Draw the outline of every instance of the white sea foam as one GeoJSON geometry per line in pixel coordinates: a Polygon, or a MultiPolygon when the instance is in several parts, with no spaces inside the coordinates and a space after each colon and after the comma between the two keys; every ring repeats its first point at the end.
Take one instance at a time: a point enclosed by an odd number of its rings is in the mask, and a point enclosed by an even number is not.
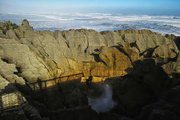
{"type": "Polygon", "coordinates": [[[49,13],[43,14],[39,13],[33,14],[32,13],[28,14],[19,14],[15,13],[17,14],[1,14],[0,17],[0,21],[10,20],[18,24],[24,19],[28,19],[30,23],[34,28],[36,30],[45,30],[47,29],[53,31],[56,29],[62,30],[75,29],[79,29],[83,28],[90,29],[94,29],[97,31],[101,31],[110,30],[114,31],[114,30],[135,29],[149,29],[155,32],[156,32],[160,33],[164,35],[166,33],[171,34],[180,35],[180,16],[162,16],[142,15],[126,15],[120,14],[100,13],[84,13],[86,14],[80,13],[49,13]]]}
{"type": "Polygon", "coordinates": [[[113,100],[112,97],[112,91],[109,85],[105,85],[103,86],[104,94],[103,92],[102,96],[95,98],[88,98],[89,105],[90,105],[92,109],[96,111],[97,113],[102,112],[107,112],[113,108],[116,104],[113,100]]]}

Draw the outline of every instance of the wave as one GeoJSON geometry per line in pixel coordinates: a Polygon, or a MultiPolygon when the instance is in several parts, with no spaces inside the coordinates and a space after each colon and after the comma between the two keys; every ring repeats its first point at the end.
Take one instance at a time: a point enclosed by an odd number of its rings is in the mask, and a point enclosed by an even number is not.
{"type": "Polygon", "coordinates": [[[36,15],[42,17],[43,17],[47,19],[57,20],[61,21],[65,21],[70,20],[71,21],[75,19],[69,18],[64,18],[60,16],[54,15],[36,15]]]}
{"type": "Polygon", "coordinates": [[[110,30],[115,31],[113,30],[136,29],[149,29],[155,32],[157,32],[164,35],[166,33],[171,34],[180,35],[180,16],[162,16],[142,15],[115,14],[107,13],[88,13],[84,14],[80,13],[58,13],[42,14],[40,13],[34,14],[30,13],[32,14],[0,14],[0,21],[9,20],[16,23],[20,24],[20,22],[24,19],[28,19],[30,23],[34,28],[36,30],[43,30],[47,28],[49,30],[54,31],[54,29],[64,30],[73,29],[79,29],[83,28],[90,29],[94,29],[97,31],[101,31],[110,30]]]}
{"type": "Polygon", "coordinates": [[[180,19],[180,17],[173,17],[173,19],[180,19]]]}

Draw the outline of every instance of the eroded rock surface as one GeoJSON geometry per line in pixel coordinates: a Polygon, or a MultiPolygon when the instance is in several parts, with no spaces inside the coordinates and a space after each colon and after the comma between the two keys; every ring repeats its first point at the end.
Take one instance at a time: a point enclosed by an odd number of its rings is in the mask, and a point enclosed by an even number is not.
{"type": "MultiPolygon", "coordinates": [[[[111,32],[112,31],[97,32],[93,30],[79,29],[81,30],[58,31],[58,30],[53,33],[49,31],[38,32],[34,32],[28,21],[24,19],[21,26],[11,27],[7,27],[2,23],[1,28],[4,28],[4,32],[0,35],[5,36],[5,38],[1,38],[0,43],[1,53],[0,57],[7,60],[11,64],[13,64],[21,70],[20,76],[24,78],[28,81],[35,81],[39,78],[42,80],[58,77],[64,75],[69,75],[77,73],[84,73],[86,77],[90,75],[97,76],[103,76],[107,75],[112,77],[124,75],[127,68],[132,67],[132,62],[133,62],[139,59],[139,54],[142,58],[142,55],[150,57],[153,56],[173,58],[178,54],[178,50],[173,40],[166,38],[159,34],[152,32],[148,30],[126,30],[111,32]]],[[[13,24],[9,22],[9,26],[13,24]]]]}
{"type": "MultiPolygon", "coordinates": [[[[178,41],[177,42],[178,37],[171,35],[162,36],[149,30],[123,30],[98,32],[93,30],[89,30],[83,29],[63,31],[56,30],[55,32],[45,31],[34,31],[27,20],[24,20],[20,26],[13,24],[9,21],[4,22],[0,22],[0,87],[3,97],[3,89],[10,89],[6,86],[12,84],[19,87],[13,89],[9,94],[20,90],[27,95],[27,94],[38,98],[33,98],[32,104],[40,111],[43,112],[48,107],[53,109],[57,107],[61,108],[66,107],[70,108],[87,104],[86,87],[84,87],[85,83],[81,86],[75,87],[63,87],[58,84],[58,77],[72,75],[81,73],[82,76],[86,78],[92,76],[98,79],[93,81],[99,81],[98,77],[102,78],[107,77],[107,83],[112,85],[114,98],[118,104],[114,110],[119,114],[124,113],[122,114],[133,116],[140,114],[142,107],[159,99],[170,89],[180,84],[179,80],[180,68],[179,70],[180,54],[178,48],[180,48],[178,41]],[[36,94],[29,92],[34,89],[40,89],[36,96],[36,94]],[[55,85],[59,86],[46,91],[45,88],[51,87],[55,85]],[[57,78],[55,81],[46,81],[46,80],[57,78]],[[38,81],[43,82],[43,84],[39,83],[38,81]],[[37,85],[33,83],[37,81],[37,85]],[[57,96],[61,94],[61,98],[57,96]],[[121,78],[117,77],[125,76],[121,78]]],[[[40,119],[39,114],[32,107],[32,112],[28,114],[35,114],[35,118],[40,119]]],[[[148,119],[151,120],[158,111],[154,109],[148,119]]],[[[74,77],[66,77],[65,81],[74,79],[74,77]]],[[[164,114],[170,111],[159,111],[164,114]]]]}

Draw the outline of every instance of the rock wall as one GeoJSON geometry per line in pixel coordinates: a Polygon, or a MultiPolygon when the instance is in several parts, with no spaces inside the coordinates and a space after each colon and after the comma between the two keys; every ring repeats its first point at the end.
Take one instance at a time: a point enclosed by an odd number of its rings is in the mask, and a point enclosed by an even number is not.
{"type": "MultiPolygon", "coordinates": [[[[13,24],[9,21],[4,22],[0,22],[0,82],[1,98],[4,93],[4,90],[12,90],[7,94],[12,94],[19,89],[15,87],[9,88],[9,84],[15,85],[26,86],[26,84],[36,82],[40,80],[44,81],[49,79],[53,79],[59,77],[82,73],[85,78],[92,76],[98,80],[92,80],[96,82],[101,80],[98,78],[109,78],[107,83],[113,85],[113,90],[114,98],[118,104],[116,110],[131,116],[139,114],[141,107],[154,101],[162,96],[164,92],[168,91],[171,88],[180,84],[179,80],[180,68],[180,60],[179,45],[177,41],[178,37],[171,35],[162,36],[149,30],[136,30],[132,29],[128,30],[107,31],[99,32],[92,30],[80,29],[76,30],[60,31],[56,30],[55,32],[45,31],[34,31],[27,20],[24,20],[20,26],[13,24]],[[126,76],[120,80],[118,77],[121,76],[126,76]],[[114,78],[118,78],[114,83],[114,78]],[[133,112],[137,110],[137,114],[133,112]]],[[[56,88],[47,92],[50,97],[46,99],[52,106],[56,106],[61,101],[61,107],[68,106],[76,107],[81,103],[85,104],[87,102],[86,97],[79,88],[77,88],[78,92],[72,92],[74,89],[64,88],[61,92],[64,100],[56,95],[56,88]],[[53,93],[57,97],[56,102],[52,102],[53,93]],[[80,99],[83,98],[83,102],[77,102],[77,99],[80,99]],[[77,96],[73,99],[69,99],[72,95],[77,96]],[[67,89],[68,93],[63,93],[64,89],[67,89]]],[[[30,115],[35,114],[36,118],[40,120],[40,115],[32,107],[30,115]]],[[[49,87],[55,83],[48,82],[49,87]]],[[[23,96],[20,97],[27,101],[23,96]]],[[[41,94],[41,98],[45,97],[41,94]]],[[[25,109],[26,112],[30,110],[25,109]]],[[[28,102],[26,106],[29,106],[28,102]]]]}
{"type": "MultiPolygon", "coordinates": [[[[175,58],[179,52],[173,40],[167,38],[159,34],[152,32],[149,30],[119,30],[114,32],[110,31],[97,32],[93,30],[88,30],[84,29],[64,31],[58,31],[53,32],[47,31],[33,31],[33,28],[29,24],[27,20],[23,20],[21,26],[13,26],[12,23],[8,23],[12,27],[7,28],[6,25],[7,23],[1,23],[1,28],[3,28],[3,32],[1,33],[0,44],[0,55],[1,61],[3,60],[7,62],[7,66],[14,65],[14,72],[10,73],[12,76],[16,76],[17,80],[16,82],[22,81],[23,78],[29,82],[33,82],[38,79],[44,80],[62,76],[65,75],[70,75],[78,73],[83,73],[85,77],[88,76],[107,76],[111,77],[127,75],[126,68],[133,68],[132,62],[147,57],[153,57],[155,58],[160,57],[171,58],[175,58]]],[[[12,77],[6,79],[10,80],[12,77]]]]}

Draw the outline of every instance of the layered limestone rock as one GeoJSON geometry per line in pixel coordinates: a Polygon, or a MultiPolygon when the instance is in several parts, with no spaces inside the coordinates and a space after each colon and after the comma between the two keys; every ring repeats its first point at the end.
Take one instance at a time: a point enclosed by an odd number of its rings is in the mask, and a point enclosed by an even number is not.
{"type": "Polygon", "coordinates": [[[165,64],[162,66],[166,73],[168,74],[179,73],[180,75],[180,62],[170,62],[166,64],[165,64]]]}
{"type": "MultiPolygon", "coordinates": [[[[15,85],[8,81],[7,82],[7,77],[3,78],[1,74],[0,79],[0,114],[1,119],[17,120],[20,119],[33,119],[40,120],[41,118],[41,117],[36,109],[28,103],[26,99],[22,94],[17,88],[15,85]],[[11,112],[12,111],[14,112],[11,112]]],[[[6,68],[10,72],[11,74],[11,69],[6,68]]],[[[17,79],[16,80],[20,82],[21,80],[17,79]]],[[[18,84],[22,84],[24,83],[20,83],[18,84]]],[[[11,68],[13,67],[8,67],[11,68]]]]}
{"type": "MultiPolygon", "coordinates": [[[[38,31],[34,32],[28,21],[24,19],[21,26],[11,27],[7,28],[6,24],[1,23],[1,28],[4,28],[2,35],[6,36],[0,40],[1,53],[0,58],[7,60],[11,64],[15,64],[15,67],[19,69],[18,73],[19,77],[25,78],[28,82],[33,82],[38,79],[45,80],[58,77],[65,75],[70,75],[78,73],[83,73],[85,77],[92,76],[111,76],[109,77],[122,76],[127,74],[125,70],[128,68],[132,68],[133,66],[132,62],[144,57],[161,57],[174,58],[179,52],[175,44],[172,40],[165,37],[159,34],[152,32],[148,30],[120,30],[113,32],[111,31],[97,32],[93,30],[88,30],[84,29],[64,31],[58,31],[58,30],[53,33],[49,31],[38,31]]],[[[12,23],[7,23],[11,26],[12,26],[12,23]]]]}
{"type": "MultiPolygon", "coordinates": [[[[34,31],[27,20],[24,20],[20,26],[13,24],[9,21],[0,23],[0,87],[1,91],[8,90],[12,91],[7,93],[16,101],[19,97],[26,101],[22,95],[16,95],[17,88],[11,89],[10,83],[20,87],[19,90],[25,91],[30,94],[28,90],[40,90],[31,96],[43,103],[32,102],[42,107],[36,109],[43,112],[45,108],[43,102],[49,107],[51,108],[75,107],[79,105],[87,105],[87,97],[85,93],[85,83],[80,84],[78,80],[78,87],[73,88],[73,85],[62,86],[56,83],[66,81],[78,78],[83,77],[81,81],[85,82],[91,75],[93,82],[106,82],[112,85],[114,98],[118,104],[115,109],[121,113],[133,116],[139,114],[142,106],[153,102],[158,99],[168,90],[177,83],[180,84],[178,76],[180,72],[179,66],[180,58],[177,41],[173,42],[177,37],[170,35],[163,36],[148,30],[129,30],[105,31],[99,32],[92,30],[83,29],[63,31],[56,30],[55,32],[45,31],[34,31]],[[170,75],[172,77],[176,76],[176,79],[169,79],[170,75]],[[119,78],[119,76],[124,76],[126,77],[119,78]],[[46,90],[47,87],[53,88],[46,90]]],[[[27,104],[23,109],[24,112],[31,111],[30,115],[34,115],[38,120],[40,117],[35,109],[34,109],[27,104]]],[[[1,109],[5,101],[3,96],[6,92],[2,92],[1,97],[1,109]]]]}
{"type": "MultiPolygon", "coordinates": [[[[49,79],[48,72],[44,65],[39,62],[35,55],[31,51],[28,47],[27,45],[20,44],[20,43],[13,39],[1,39],[0,37],[0,46],[1,50],[0,54],[0,58],[8,62],[6,63],[2,62],[1,66],[2,65],[5,64],[5,65],[10,67],[7,67],[6,72],[0,72],[2,73],[0,74],[4,75],[9,73],[9,75],[15,76],[15,72],[17,72],[19,76],[23,77],[28,80],[32,82],[37,80],[37,78],[45,79],[49,79]],[[14,70],[12,70],[9,69],[14,68],[14,70]]],[[[2,69],[2,71],[5,69],[5,66],[0,68],[2,69]]],[[[9,77],[10,78],[7,80],[13,79],[11,80],[16,80],[9,77]]],[[[19,80],[16,81],[19,82],[19,80]]]]}
{"type": "Polygon", "coordinates": [[[149,50],[154,48],[158,46],[159,45],[165,44],[169,44],[171,41],[172,40],[168,39],[165,37],[159,34],[153,32],[149,30],[133,30],[129,29],[131,30],[120,30],[116,31],[121,37],[122,35],[122,39],[126,42],[131,44],[132,46],[136,46],[139,51],[139,53],[143,53],[149,51],[149,50]]]}
{"type": "Polygon", "coordinates": [[[165,63],[169,62],[169,61],[174,59],[175,60],[177,58],[179,51],[175,43],[173,42],[169,43],[171,44],[165,44],[161,45],[156,48],[155,49],[152,55],[152,58],[153,56],[157,64],[158,63],[165,63]]]}

